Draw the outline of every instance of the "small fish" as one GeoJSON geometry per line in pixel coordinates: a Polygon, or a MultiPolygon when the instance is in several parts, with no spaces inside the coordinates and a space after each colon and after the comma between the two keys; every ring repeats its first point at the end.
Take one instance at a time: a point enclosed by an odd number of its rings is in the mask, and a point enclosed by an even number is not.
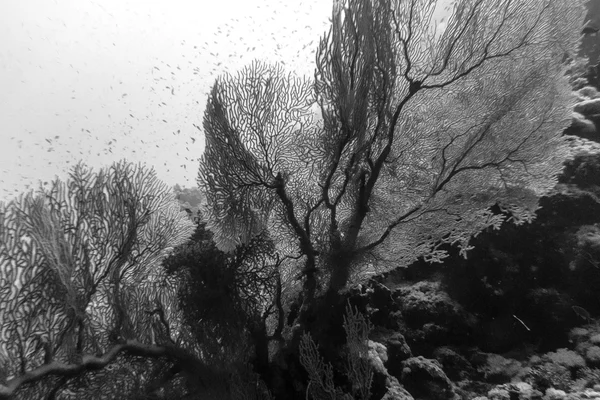
{"type": "Polygon", "coordinates": [[[580,317],[583,319],[587,320],[585,321],[589,321],[591,320],[591,316],[589,312],[583,308],[579,306],[572,306],[573,311],[580,317]]]}
{"type": "Polygon", "coordinates": [[[531,331],[531,329],[519,318],[515,315],[513,314],[512,316],[519,322],[522,324],[522,325],[527,331],[531,331]]]}

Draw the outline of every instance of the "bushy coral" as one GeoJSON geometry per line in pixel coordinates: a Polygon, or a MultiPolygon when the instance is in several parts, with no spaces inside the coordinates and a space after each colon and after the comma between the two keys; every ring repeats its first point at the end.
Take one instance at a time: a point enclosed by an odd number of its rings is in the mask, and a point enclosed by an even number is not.
{"type": "Polygon", "coordinates": [[[543,392],[550,388],[568,391],[572,385],[573,381],[571,377],[571,373],[567,367],[551,362],[547,362],[542,364],[536,365],[531,368],[525,379],[528,382],[536,389],[543,392]]]}
{"type": "Polygon", "coordinates": [[[585,100],[576,104],[573,109],[574,111],[586,116],[600,113],[600,99],[592,99],[588,100],[585,100]]]}
{"type": "Polygon", "coordinates": [[[532,384],[534,388],[542,392],[551,388],[568,392],[582,383],[575,381],[583,376],[582,372],[586,367],[586,363],[583,357],[575,351],[562,348],[554,352],[549,352],[541,357],[537,357],[530,359],[531,367],[527,373],[523,375],[524,380],[532,384]]]}
{"type": "Polygon", "coordinates": [[[590,331],[588,329],[581,327],[574,327],[569,333],[569,340],[575,344],[578,344],[582,342],[587,340],[590,335],[590,331]]]}
{"type": "Polygon", "coordinates": [[[588,79],[586,76],[588,73],[588,62],[587,58],[578,57],[572,60],[566,72],[570,83],[574,90],[576,90],[588,85],[588,79]]]}
{"type": "Polygon", "coordinates": [[[580,390],[587,388],[593,388],[600,384],[600,369],[594,368],[590,368],[586,367],[579,370],[576,375],[576,381],[580,390]]]}
{"type": "Polygon", "coordinates": [[[501,356],[497,354],[488,354],[486,364],[478,370],[483,373],[486,381],[494,383],[505,383],[510,382],[511,379],[519,374],[523,367],[519,361],[501,356]]]}
{"type": "Polygon", "coordinates": [[[590,364],[595,365],[600,365],[600,347],[595,345],[593,345],[588,348],[585,353],[585,358],[590,364]]]}
{"type": "Polygon", "coordinates": [[[417,356],[409,359],[405,361],[400,381],[415,397],[439,400],[454,399],[456,394],[453,383],[449,379],[444,372],[440,363],[436,360],[427,359],[421,356],[417,356]]]}
{"type": "Polygon", "coordinates": [[[578,245],[581,247],[586,247],[593,251],[600,251],[600,224],[594,224],[592,225],[584,225],[578,230],[577,235],[578,245]]]}
{"type": "Polygon", "coordinates": [[[532,384],[534,388],[542,392],[546,392],[546,399],[553,400],[561,398],[561,393],[570,393],[579,392],[591,388],[600,383],[600,369],[590,368],[582,365],[583,358],[574,352],[566,349],[559,349],[557,352],[544,355],[541,359],[531,361],[538,363],[530,368],[527,374],[523,375],[524,380],[532,384]]]}
{"type": "Polygon", "coordinates": [[[562,400],[566,399],[567,395],[565,391],[552,388],[548,388],[550,389],[547,389],[544,398],[544,400],[562,400]]]}
{"type": "MultiPolygon", "coordinates": [[[[577,77],[571,79],[572,85],[573,88],[581,87],[586,85],[590,85],[596,87],[600,87],[600,73],[599,64],[591,65],[587,67],[585,72],[583,76],[577,77]]],[[[580,67],[576,67],[576,71],[580,71],[580,67]]]]}
{"type": "Polygon", "coordinates": [[[585,116],[578,112],[573,112],[572,117],[571,125],[568,131],[569,134],[575,134],[579,136],[588,137],[596,133],[596,128],[593,122],[586,118],[585,116]]]}
{"type": "Polygon", "coordinates": [[[577,91],[578,95],[582,97],[590,99],[594,99],[600,96],[600,94],[596,88],[592,86],[585,86],[577,91]]]}
{"type": "Polygon", "coordinates": [[[525,382],[519,382],[507,384],[499,385],[489,391],[487,397],[491,400],[512,400],[510,399],[529,400],[538,399],[542,396],[539,391],[534,389],[531,385],[525,382]]]}
{"type": "Polygon", "coordinates": [[[590,366],[596,367],[600,366],[600,333],[599,331],[600,327],[589,324],[584,328],[581,327],[572,329],[569,335],[570,341],[575,345],[575,349],[584,359],[590,366]]]}
{"type": "Polygon", "coordinates": [[[555,352],[551,352],[544,355],[542,359],[565,367],[571,370],[586,367],[585,359],[574,351],[562,348],[555,352]]]}
{"type": "Polygon", "coordinates": [[[438,345],[457,344],[463,343],[470,338],[477,326],[477,320],[473,315],[465,311],[461,304],[451,297],[440,282],[422,281],[411,286],[397,288],[393,293],[394,299],[400,307],[406,328],[402,331],[416,352],[428,352],[438,345]]]}
{"type": "Polygon", "coordinates": [[[439,347],[433,351],[433,356],[437,361],[441,363],[449,378],[457,381],[467,379],[475,374],[475,370],[467,359],[456,351],[448,347],[439,347]]]}
{"type": "Polygon", "coordinates": [[[388,360],[387,348],[382,344],[368,339],[368,357],[372,366],[377,372],[382,373],[388,373],[384,365],[388,360]]]}

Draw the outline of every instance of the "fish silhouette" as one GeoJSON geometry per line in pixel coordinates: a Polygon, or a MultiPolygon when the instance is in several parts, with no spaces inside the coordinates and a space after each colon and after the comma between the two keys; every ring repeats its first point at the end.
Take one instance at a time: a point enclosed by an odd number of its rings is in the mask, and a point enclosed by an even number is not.
{"type": "Polygon", "coordinates": [[[589,312],[582,307],[578,306],[572,306],[573,311],[580,317],[585,320],[589,322],[591,320],[591,316],[589,312]]]}
{"type": "Polygon", "coordinates": [[[600,29],[598,28],[593,27],[589,26],[585,26],[587,27],[584,27],[581,33],[582,34],[586,35],[591,34],[596,34],[600,29]]]}

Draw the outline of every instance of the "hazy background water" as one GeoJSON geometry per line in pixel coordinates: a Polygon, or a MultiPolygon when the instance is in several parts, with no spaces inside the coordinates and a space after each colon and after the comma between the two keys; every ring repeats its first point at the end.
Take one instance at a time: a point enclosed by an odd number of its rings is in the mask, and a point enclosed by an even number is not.
{"type": "MultiPolygon", "coordinates": [[[[20,0],[0,2],[0,200],[8,200],[25,190],[58,176],[64,179],[70,167],[81,159],[95,167],[104,166],[122,158],[155,166],[159,178],[170,184],[194,185],[197,173],[197,160],[203,150],[203,135],[194,125],[200,128],[208,92],[218,74],[236,71],[255,59],[283,62],[285,66],[301,74],[312,76],[316,45],[320,36],[328,29],[332,2],[323,0],[278,1],[268,0],[102,0],[20,0]]],[[[440,1],[440,9],[449,1],[440,1]]],[[[435,19],[444,17],[441,11],[435,19]]]]}

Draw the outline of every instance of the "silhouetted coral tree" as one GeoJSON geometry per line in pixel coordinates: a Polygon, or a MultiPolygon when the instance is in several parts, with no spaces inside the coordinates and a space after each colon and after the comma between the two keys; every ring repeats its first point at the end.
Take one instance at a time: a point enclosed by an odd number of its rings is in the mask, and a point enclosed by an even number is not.
{"type": "Polygon", "coordinates": [[[334,2],[331,27],[318,46],[314,79],[310,80],[284,73],[280,67],[256,62],[235,75],[218,77],[211,91],[204,116],[206,148],[199,167],[199,182],[207,191],[209,226],[220,249],[229,250],[268,229],[286,266],[303,278],[304,305],[309,304],[321,287],[336,293],[371,269],[389,269],[421,258],[439,262],[446,254],[439,246],[450,243],[467,252],[470,238],[488,227],[499,227],[505,217],[489,211],[495,204],[517,224],[533,220],[539,199],[553,187],[564,160],[570,156],[562,131],[570,124],[573,96],[565,76],[564,56],[576,54],[585,12],[581,1],[553,0],[458,0],[444,29],[437,29],[432,19],[437,0],[347,0],[334,2]]]}
{"type": "Polygon", "coordinates": [[[7,398],[16,393],[26,398],[54,398],[65,390],[77,393],[78,398],[126,397],[153,367],[146,364],[136,369],[134,364],[120,361],[122,356],[171,359],[179,363],[201,364],[195,352],[182,345],[186,340],[176,305],[177,282],[167,280],[159,263],[172,247],[184,242],[192,234],[194,225],[180,209],[170,188],[157,179],[154,170],[121,161],[96,173],[81,163],[73,168],[67,181],[54,180],[48,189],[28,193],[7,204],[0,204],[0,359],[3,364],[0,398],[7,398]],[[92,393],[92,381],[103,393],[92,393]],[[121,372],[111,374],[107,365],[121,372]],[[91,377],[87,371],[99,371],[91,377]]]}
{"type": "Polygon", "coordinates": [[[280,263],[274,251],[272,242],[265,234],[254,237],[249,243],[238,246],[233,253],[224,253],[216,248],[211,232],[205,229],[205,223],[200,221],[193,236],[188,242],[177,247],[173,253],[162,262],[167,273],[181,282],[178,296],[185,323],[190,327],[196,341],[203,346],[204,357],[211,360],[211,364],[221,363],[232,370],[242,367],[249,361],[254,365],[254,370],[263,373],[267,372],[269,361],[269,345],[273,342],[280,345],[283,341],[284,311],[282,301],[282,287],[279,269],[280,263]]]}

